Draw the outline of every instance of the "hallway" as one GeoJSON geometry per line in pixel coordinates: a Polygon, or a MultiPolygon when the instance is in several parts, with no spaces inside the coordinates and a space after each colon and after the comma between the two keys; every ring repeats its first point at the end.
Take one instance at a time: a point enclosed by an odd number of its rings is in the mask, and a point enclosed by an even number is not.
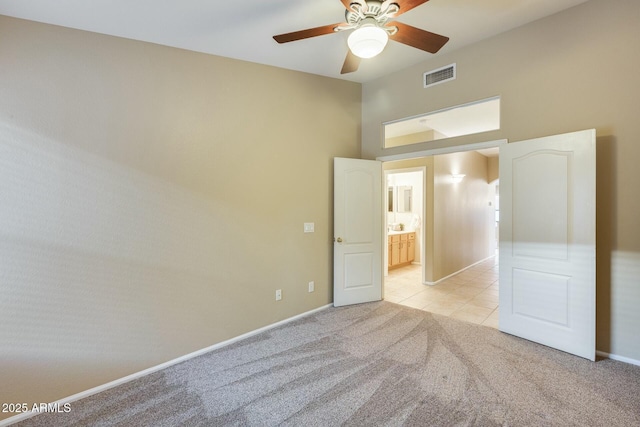
{"type": "Polygon", "coordinates": [[[435,285],[422,285],[421,280],[422,267],[418,265],[413,265],[388,271],[389,275],[385,278],[384,293],[384,300],[461,320],[498,329],[498,257],[494,256],[435,285]]]}

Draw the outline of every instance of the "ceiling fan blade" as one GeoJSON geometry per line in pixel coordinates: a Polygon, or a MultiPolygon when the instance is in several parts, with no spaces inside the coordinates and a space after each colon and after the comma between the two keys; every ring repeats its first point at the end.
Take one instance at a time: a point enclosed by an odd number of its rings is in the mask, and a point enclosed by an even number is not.
{"type": "Polygon", "coordinates": [[[338,26],[343,25],[343,23],[338,23],[336,24],[328,25],[294,32],[277,35],[272,37],[279,43],[285,43],[298,40],[334,33],[334,29],[338,26]]]}
{"type": "Polygon", "coordinates": [[[396,17],[412,9],[425,3],[430,0],[395,0],[394,2],[398,4],[400,9],[399,12],[394,15],[396,17]]]}
{"type": "Polygon", "coordinates": [[[353,3],[358,3],[362,6],[366,5],[366,2],[363,0],[341,0],[342,3],[346,9],[350,11],[351,9],[350,5],[353,3]]]}
{"type": "Polygon", "coordinates": [[[346,57],[345,61],[341,70],[341,74],[345,74],[357,71],[361,60],[361,58],[355,55],[349,49],[346,57]]]}
{"type": "Polygon", "coordinates": [[[398,30],[394,35],[390,35],[389,39],[432,53],[436,53],[448,42],[449,38],[444,36],[433,33],[405,24],[398,22],[392,22],[386,26],[394,26],[398,28],[398,30]]]}

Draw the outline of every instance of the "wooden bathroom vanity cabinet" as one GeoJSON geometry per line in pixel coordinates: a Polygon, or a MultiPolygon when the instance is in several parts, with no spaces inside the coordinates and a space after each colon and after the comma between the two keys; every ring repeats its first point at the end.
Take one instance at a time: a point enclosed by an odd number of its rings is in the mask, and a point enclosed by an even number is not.
{"type": "Polygon", "coordinates": [[[388,237],[388,268],[390,269],[408,265],[412,263],[415,259],[415,232],[389,232],[388,237]]]}

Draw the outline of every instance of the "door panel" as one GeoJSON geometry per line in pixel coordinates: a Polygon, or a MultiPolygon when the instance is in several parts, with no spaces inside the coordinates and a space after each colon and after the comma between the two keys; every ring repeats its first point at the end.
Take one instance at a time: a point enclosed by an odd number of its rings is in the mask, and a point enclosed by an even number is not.
{"type": "Polygon", "coordinates": [[[500,322],[500,330],[515,335],[593,360],[595,356],[595,130],[583,131],[509,144],[500,148],[500,322]]]}
{"type": "Polygon", "coordinates": [[[369,160],[334,158],[334,305],[339,306],[380,300],[382,296],[382,213],[382,169],[381,162],[369,160]]]}
{"type": "Polygon", "coordinates": [[[567,327],[569,315],[568,296],[570,277],[566,276],[519,269],[513,269],[513,313],[520,316],[526,317],[567,327]]]}
{"type": "Polygon", "coordinates": [[[568,195],[570,187],[568,180],[572,159],[568,153],[556,151],[542,151],[513,160],[513,213],[514,255],[566,260],[568,255],[568,242],[570,219],[568,215],[568,205],[570,201],[568,195]]]}
{"type": "Polygon", "coordinates": [[[345,269],[344,274],[344,289],[351,290],[358,288],[367,287],[371,286],[373,282],[374,270],[374,262],[372,253],[368,252],[364,253],[345,254],[345,260],[344,265],[345,269]]]}
{"type": "Polygon", "coordinates": [[[364,244],[374,242],[374,236],[378,231],[373,229],[374,218],[367,212],[363,212],[363,210],[372,209],[376,209],[375,202],[377,200],[374,187],[372,183],[376,179],[375,172],[357,167],[353,167],[343,171],[343,180],[345,188],[344,196],[341,200],[344,204],[344,230],[342,234],[343,238],[351,244],[364,244]]]}

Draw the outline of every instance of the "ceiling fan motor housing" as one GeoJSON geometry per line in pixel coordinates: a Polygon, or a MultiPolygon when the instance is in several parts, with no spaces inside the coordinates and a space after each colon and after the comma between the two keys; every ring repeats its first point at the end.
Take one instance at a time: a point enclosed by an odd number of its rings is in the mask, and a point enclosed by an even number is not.
{"type": "Polygon", "coordinates": [[[365,21],[369,18],[373,19],[380,27],[384,26],[400,9],[400,7],[397,3],[388,1],[383,2],[374,0],[366,1],[356,2],[350,3],[350,8],[345,11],[346,22],[353,28],[357,28],[363,25],[365,21]]]}

